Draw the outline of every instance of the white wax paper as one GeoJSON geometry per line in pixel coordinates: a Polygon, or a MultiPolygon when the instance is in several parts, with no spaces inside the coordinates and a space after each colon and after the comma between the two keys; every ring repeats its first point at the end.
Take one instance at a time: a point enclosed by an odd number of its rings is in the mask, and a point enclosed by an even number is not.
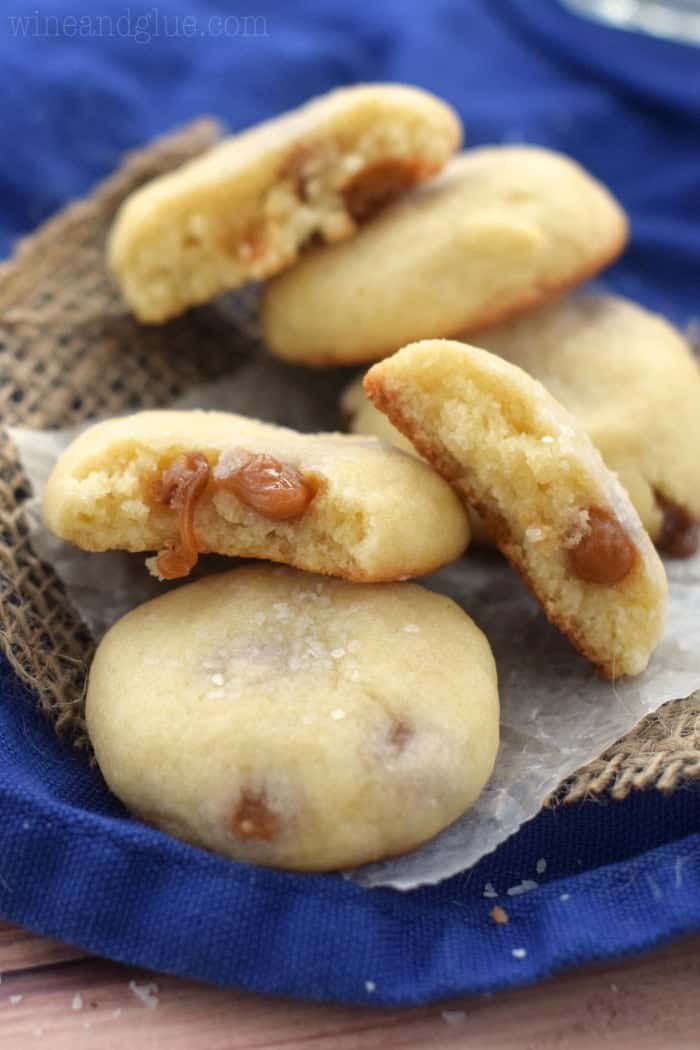
{"type": "MultiPolygon", "coordinates": [[[[700,554],[689,560],[667,562],[670,584],[667,629],[645,674],[613,683],[600,679],[590,664],[550,625],[516,574],[497,555],[472,549],[466,557],[425,579],[426,585],[455,599],[486,633],[497,661],[502,709],[500,750],[492,779],[474,807],[428,845],[402,857],[356,870],[349,876],[366,886],[388,885],[403,889],[441,880],[466,869],[495,848],[538,812],[546,798],[563,780],[599,754],[667,700],[686,697],[700,686],[700,554]]],[[[124,612],[161,592],[164,586],[151,578],[144,567],[144,556],[118,553],[95,554],[79,551],[51,536],[40,523],[39,497],[55,459],[77,431],[11,431],[36,495],[29,508],[34,548],[58,571],[72,600],[97,638],[124,612]]],[[[214,408],[240,411],[304,430],[332,426],[339,378],[319,380],[260,358],[225,380],[194,389],[172,407],[214,408]]],[[[203,558],[200,572],[220,570],[226,560],[203,558]]]]}

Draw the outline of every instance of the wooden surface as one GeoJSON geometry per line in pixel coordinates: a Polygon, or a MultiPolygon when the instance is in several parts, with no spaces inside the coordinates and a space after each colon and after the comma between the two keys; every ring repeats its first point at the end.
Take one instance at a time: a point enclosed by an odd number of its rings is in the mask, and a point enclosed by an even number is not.
{"type": "Polygon", "coordinates": [[[290,1002],[206,987],[93,958],[76,949],[36,937],[0,922],[0,1049],[11,1050],[45,1045],[52,1050],[303,1050],[409,1050],[449,1048],[468,1050],[595,1050],[610,1044],[616,1050],[694,1050],[700,1049],[700,937],[687,938],[657,952],[564,975],[530,988],[411,1009],[359,1009],[290,1002]]]}

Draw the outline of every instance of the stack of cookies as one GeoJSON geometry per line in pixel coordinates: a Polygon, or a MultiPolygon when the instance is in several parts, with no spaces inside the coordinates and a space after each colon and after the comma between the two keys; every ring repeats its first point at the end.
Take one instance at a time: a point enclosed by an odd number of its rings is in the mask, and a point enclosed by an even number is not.
{"type": "Polygon", "coordinates": [[[700,512],[700,373],[687,343],[666,321],[619,297],[566,293],[615,259],[627,241],[627,218],[611,194],[573,161],[545,149],[513,145],[462,151],[460,119],[447,104],[413,87],[377,84],[340,90],[229,140],[132,194],[116,217],[109,244],[109,262],[129,307],[144,324],[161,323],[221,292],[264,279],[259,318],[270,353],[307,368],[372,364],[346,391],[341,408],[353,434],[304,434],[229,413],[157,411],[106,421],[82,433],[57,462],[43,500],[45,521],[52,532],[86,550],[148,552],[147,569],[161,581],[187,578],[205,552],[260,561],[171,589],[114,624],[100,645],[89,678],[86,722],[105,780],[133,813],[173,835],[234,858],[297,870],[333,870],[395,855],[429,840],[476,801],[492,770],[498,746],[498,677],[488,641],[466,613],[449,599],[407,581],[462,557],[471,539],[499,548],[540,601],[548,617],[607,678],[642,673],[663,630],[667,578],[655,546],[680,556],[694,552],[700,512]]]}

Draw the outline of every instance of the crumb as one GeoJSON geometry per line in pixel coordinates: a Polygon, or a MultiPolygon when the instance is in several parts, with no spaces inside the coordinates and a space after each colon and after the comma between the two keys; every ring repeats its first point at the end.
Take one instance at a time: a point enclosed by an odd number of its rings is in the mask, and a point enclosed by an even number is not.
{"type": "Polygon", "coordinates": [[[160,987],[154,983],[147,983],[139,986],[136,981],[132,980],[127,984],[130,990],[148,1009],[155,1009],[158,1005],[159,1001],[157,993],[160,987]]]}
{"type": "Polygon", "coordinates": [[[489,915],[493,922],[500,925],[508,923],[509,919],[508,913],[500,905],[496,905],[489,911],[489,915]]]}
{"type": "Polygon", "coordinates": [[[509,896],[517,896],[531,891],[537,888],[538,884],[535,880],[525,879],[520,882],[520,883],[510,887],[506,891],[509,896]]]}

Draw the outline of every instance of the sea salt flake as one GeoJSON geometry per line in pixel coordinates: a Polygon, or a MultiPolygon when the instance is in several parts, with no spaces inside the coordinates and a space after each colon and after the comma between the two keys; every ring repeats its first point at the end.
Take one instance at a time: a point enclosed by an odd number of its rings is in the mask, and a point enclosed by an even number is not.
{"type": "Polygon", "coordinates": [[[466,1016],[465,1011],[457,1010],[452,1011],[448,1010],[444,1010],[442,1013],[442,1018],[445,1023],[449,1025],[462,1024],[466,1016]]]}
{"type": "Polygon", "coordinates": [[[130,990],[147,1008],[154,1009],[158,1006],[159,1000],[158,996],[159,986],[155,983],[147,983],[140,986],[135,980],[130,980],[128,986],[130,990]]]}
{"type": "Polygon", "coordinates": [[[517,896],[531,891],[537,888],[539,884],[534,880],[526,879],[517,884],[507,889],[507,894],[510,896],[517,896]]]}
{"type": "Polygon", "coordinates": [[[483,892],[483,896],[486,898],[497,898],[498,894],[495,888],[491,882],[487,882],[484,887],[483,892]]]}
{"type": "Polygon", "coordinates": [[[542,528],[535,526],[530,526],[525,529],[525,539],[530,542],[538,542],[542,540],[545,534],[542,528]]]}
{"type": "Polygon", "coordinates": [[[76,1011],[81,1010],[83,1006],[82,996],[78,993],[73,996],[71,1004],[71,1008],[76,1011]]]}
{"type": "Polygon", "coordinates": [[[536,873],[540,875],[545,873],[547,868],[547,862],[545,858],[539,858],[536,863],[536,873]]]}
{"type": "Polygon", "coordinates": [[[523,959],[527,956],[527,952],[525,948],[513,948],[512,951],[512,956],[517,959],[523,959]]]}

